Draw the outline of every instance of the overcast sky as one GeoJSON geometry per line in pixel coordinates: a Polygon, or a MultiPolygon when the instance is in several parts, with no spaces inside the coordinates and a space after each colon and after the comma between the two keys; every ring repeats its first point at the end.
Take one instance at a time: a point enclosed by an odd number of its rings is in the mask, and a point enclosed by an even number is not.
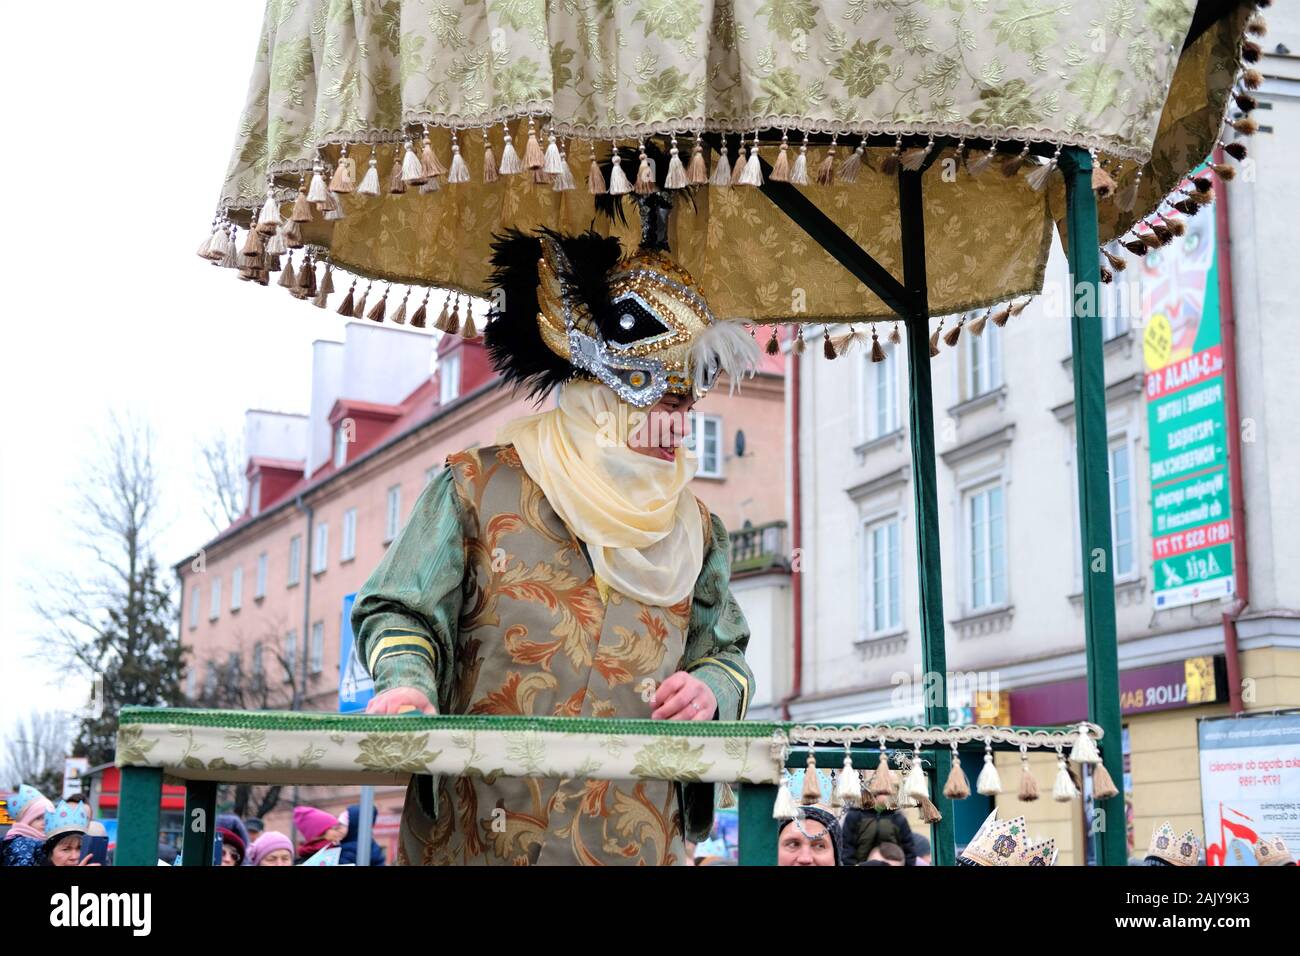
{"type": "Polygon", "coordinates": [[[341,338],[342,318],[294,300],[278,288],[260,289],[206,264],[193,254],[210,222],[234,135],[261,24],[263,3],[252,0],[200,4],[139,0],[127,5],[83,2],[68,5],[14,4],[6,8],[4,72],[6,147],[0,154],[4,199],[0,240],[3,373],[0,382],[4,428],[0,451],[0,650],[3,662],[0,735],[31,710],[79,706],[85,690],[29,655],[40,652],[44,636],[26,589],[53,571],[86,567],[70,521],[81,477],[110,413],[135,414],[151,425],[156,435],[167,525],[159,539],[158,557],[168,567],[211,535],[198,488],[198,450],[209,434],[241,428],[246,407],[306,412],[310,385],[310,344],[315,338],[341,338]]]}

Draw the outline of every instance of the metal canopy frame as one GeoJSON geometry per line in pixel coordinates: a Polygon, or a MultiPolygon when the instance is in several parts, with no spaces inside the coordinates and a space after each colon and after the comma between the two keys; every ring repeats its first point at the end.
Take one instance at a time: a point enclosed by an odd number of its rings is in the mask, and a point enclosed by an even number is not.
{"type": "MultiPolygon", "coordinates": [[[[1100,278],[1096,198],[1091,187],[1092,157],[1082,147],[1064,147],[1058,161],[1066,182],[1066,248],[1072,284],[1072,340],[1076,443],[1082,555],[1085,646],[1090,720],[1104,731],[1103,761],[1113,780],[1122,780],[1121,730],[1110,516],[1111,512],[1102,330],[1097,311],[1100,278]]],[[[770,165],[760,158],[764,173],[763,194],[898,315],[905,325],[909,372],[909,429],[919,582],[922,664],[925,674],[947,674],[938,519],[937,486],[922,183],[926,170],[950,140],[937,138],[925,164],[919,170],[899,170],[898,181],[903,277],[897,280],[793,185],[769,181],[770,165]]],[[[775,864],[777,827],[771,815],[776,787],[740,787],[740,825],[758,830],[763,836],[743,841],[741,864],[775,864]]],[[[929,752],[931,792],[942,819],[935,827],[933,854],[935,865],[956,865],[955,832],[951,802],[941,791],[951,765],[951,753],[941,747],[929,752]]],[[[1090,825],[1101,865],[1122,866],[1128,861],[1122,794],[1096,803],[1100,816],[1090,825]]],[[[948,724],[946,680],[938,680],[938,699],[927,703],[924,720],[933,727],[948,724]]],[[[704,137],[716,151],[723,143],[715,134],[704,137]]],[[[1023,144],[1002,143],[1004,150],[1018,152],[1023,144]]],[[[792,758],[788,766],[802,766],[803,758],[792,758]]]]}

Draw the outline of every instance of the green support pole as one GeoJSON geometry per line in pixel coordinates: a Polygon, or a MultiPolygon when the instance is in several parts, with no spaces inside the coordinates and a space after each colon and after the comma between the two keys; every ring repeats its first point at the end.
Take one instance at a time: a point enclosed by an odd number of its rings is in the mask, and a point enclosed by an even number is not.
{"type": "Polygon", "coordinates": [[[187,786],[182,842],[182,866],[211,866],[213,862],[213,847],[216,829],[215,822],[217,790],[217,783],[210,781],[188,781],[187,786]]]}
{"type": "MultiPolygon", "coordinates": [[[[1112,555],[1108,433],[1106,411],[1102,328],[1097,308],[1100,277],[1096,199],[1091,184],[1092,160],[1088,151],[1079,147],[1063,148],[1059,164],[1065,178],[1067,253],[1072,284],[1072,339],[1076,448],[1082,553],[1085,642],[1090,720],[1105,732],[1101,747],[1104,763],[1113,780],[1122,781],[1121,719],[1112,555]]],[[[1123,794],[1095,804],[1100,814],[1091,826],[1100,865],[1123,866],[1128,860],[1123,794]]]]}
{"type": "MultiPolygon", "coordinates": [[[[946,726],[949,720],[946,693],[946,665],[931,370],[929,347],[929,313],[921,181],[922,171],[904,171],[899,174],[899,200],[904,281],[912,305],[909,314],[904,317],[908,348],[909,384],[909,420],[921,618],[921,649],[926,722],[933,726],[946,726]]],[[[935,865],[950,866],[956,864],[955,833],[952,802],[941,793],[951,765],[951,754],[941,749],[934,754],[931,796],[943,819],[933,827],[932,858],[935,865]]]]}
{"type": "Polygon", "coordinates": [[[145,767],[124,767],[121,771],[121,794],[118,816],[119,820],[114,865],[119,866],[157,866],[163,774],[161,768],[145,767]]]}
{"type": "Polygon", "coordinates": [[[777,822],[772,815],[777,793],[777,785],[763,785],[741,784],[736,787],[738,794],[738,820],[739,830],[738,863],[742,866],[774,866],[777,862],[777,822]]]}

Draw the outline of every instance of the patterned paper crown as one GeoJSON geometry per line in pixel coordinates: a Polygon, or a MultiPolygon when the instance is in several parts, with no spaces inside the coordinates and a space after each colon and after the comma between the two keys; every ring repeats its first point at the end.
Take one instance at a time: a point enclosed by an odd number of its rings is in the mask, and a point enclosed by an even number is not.
{"type": "Polygon", "coordinates": [[[1201,845],[1199,838],[1190,829],[1177,837],[1170,821],[1165,821],[1153,832],[1147,856],[1155,857],[1175,866],[1196,866],[1199,860],[1201,845]]]}
{"type": "Polygon", "coordinates": [[[1293,857],[1287,845],[1281,836],[1265,837],[1254,845],[1254,852],[1256,860],[1260,866],[1284,866],[1293,863],[1293,857]]]}
{"type": "Polygon", "coordinates": [[[978,865],[989,866],[1054,866],[1058,853],[1053,839],[1036,842],[1028,835],[1025,818],[1021,815],[1005,821],[996,820],[996,809],[986,819],[962,853],[963,858],[978,865]]]}
{"type": "Polygon", "coordinates": [[[89,810],[84,803],[69,803],[61,800],[54,809],[45,814],[45,834],[47,840],[62,834],[73,832],[85,833],[89,827],[90,819],[89,810]]]}
{"type": "Polygon", "coordinates": [[[668,255],[665,209],[643,209],[643,238],[637,251],[626,255],[618,239],[593,232],[568,236],[544,229],[531,236],[514,230],[495,240],[492,261],[499,297],[490,312],[484,339],[495,369],[507,380],[540,397],[568,379],[581,376],[603,382],[627,402],[643,409],[656,403],[666,392],[701,397],[725,371],[733,382],[757,370],[763,351],[740,322],[716,319],[695,279],[668,255]]]}
{"type": "Polygon", "coordinates": [[[37,789],[27,784],[21,784],[15,795],[9,802],[8,812],[16,822],[34,801],[39,799],[43,796],[37,789]]]}

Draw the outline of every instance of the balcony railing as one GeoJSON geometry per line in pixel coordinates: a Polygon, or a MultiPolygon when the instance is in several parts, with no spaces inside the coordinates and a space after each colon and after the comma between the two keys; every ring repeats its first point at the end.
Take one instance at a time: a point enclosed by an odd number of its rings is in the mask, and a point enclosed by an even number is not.
{"type": "Polygon", "coordinates": [[[780,520],[758,525],[747,525],[730,533],[732,573],[772,569],[788,569],[790,565],[786,544],[786,521],[780,520]]]}

